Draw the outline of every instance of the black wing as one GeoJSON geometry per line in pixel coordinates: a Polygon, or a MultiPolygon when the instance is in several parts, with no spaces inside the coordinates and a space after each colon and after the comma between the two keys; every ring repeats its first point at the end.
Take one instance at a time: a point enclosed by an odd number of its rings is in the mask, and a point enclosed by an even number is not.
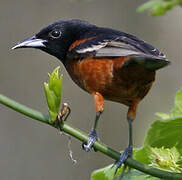
{"type": "Polygon", "coordinates": [[[134,36],[123,33],[121,35],[105,34],[99,35],[94,37],[79,44],[72,49],[70,53],[71,54],[78,57],[83,58],[88,56],[91,55],[97,58],[109,57],[111,57],[109,58],[130,56],[130,60],[126,61],[125,65],[129,65],[135,63],[139,64],[144,65],[147,69],[154,70],[161,68],[169,64],[169,62],[166,58],[164,54],[160,52],[160,51],[149,44],[139,39],[134,36]]]}

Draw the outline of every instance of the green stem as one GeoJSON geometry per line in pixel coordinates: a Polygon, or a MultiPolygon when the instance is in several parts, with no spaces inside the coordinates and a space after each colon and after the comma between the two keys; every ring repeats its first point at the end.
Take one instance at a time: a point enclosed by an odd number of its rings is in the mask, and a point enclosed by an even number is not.
{"type": "MultiPolygon", "coordinates": [[[[27,107],[5,96],[1,94],[0,95],[0,103],[3,104],[16,111],[27,116],[42,122],[51,125],[52,127],[56,127],[54,125],[49,123],[49,117],[37,111],[27,107]]],[[[182,173],[173,173],[153,168],[150,167],[135,160],[131,158],[126,159],[126,164],[131,167],[138,170],[150,175],[164,179],[171,180],[182,180],[182,173]]],[[[74,137],[83,142],[87,142],[89,138],[87,134],[86,134],[80,130],[70,125],[66,122],[62,125],[61,129],[66,133],[74,137]]],[[[94,147],[95,149],[116,160],[120,159],[120,153],[116,151],[99,141],[98,143],[98,141],[94,143],[94,147]]]]}
{"type": "Polygon", "coordinates": [[[49,116],[43,114],[38,111],[32,109],[13,100],[1,94],[0,95],[0,103],[3,104],[8,107],[20,113],[25,115],[26,116],[30,117],[36,120],[38,120],[45,123],[49,124],[49,116]]]}

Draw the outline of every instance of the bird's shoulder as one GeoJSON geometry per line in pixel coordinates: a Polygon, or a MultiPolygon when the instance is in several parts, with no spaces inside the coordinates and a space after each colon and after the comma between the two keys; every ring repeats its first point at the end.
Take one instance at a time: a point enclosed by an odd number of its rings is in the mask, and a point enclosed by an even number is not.
{"type": "Polygon", "coordinates": [[[133,35],[119,31],[113,29],[107,28],[98,28],[94,27],[93,29],[84,34],[80,35],[78,39],[73,42],[69,48],[68,54],[74,56],[72,55],[83,56],[91,55],[96,56],[115,56],[125,56],[125,54],[131,55],[134,54],[140,54],[158,57],[159,58],[164,58],[165,60],[165,55],[156,48],[154,47],[150,44],[145,41],[142,40],[133,35]]]}
{"type": "Polygon", "coordinates": [[[76,59],[83,60],[88,57],[107,59],[116,59],[119,57],[129,57],[125,64],[126,66],[136,64],[141,65],[150,70],[156,70],[166,66],[169,62],[164,54],[154,47],[148,43],[130,34],[111,29],[105,28],[99,28],[82,35],[77,40],[73,42],[68,51],[67,56],[70,59],[76,59]]]}

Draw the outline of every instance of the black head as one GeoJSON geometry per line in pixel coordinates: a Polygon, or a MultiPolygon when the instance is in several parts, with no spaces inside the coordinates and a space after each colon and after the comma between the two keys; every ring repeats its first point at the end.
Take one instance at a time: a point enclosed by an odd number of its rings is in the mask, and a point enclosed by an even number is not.
{"type": "Polygon", "coordinates": [[[40,49],[56,57],[62,61],[64,63],[67,50],[74,41],[80,38],[81,34],[83,36],[84,34],[94,28],[96,28],[96,26],[88,23],[89,22],[78,20],[62,20],[53,23],[44,28],[39,32],[33,36],[24,40],[20,42],[11,49],[26,48],[35,48],[40,49]]]}

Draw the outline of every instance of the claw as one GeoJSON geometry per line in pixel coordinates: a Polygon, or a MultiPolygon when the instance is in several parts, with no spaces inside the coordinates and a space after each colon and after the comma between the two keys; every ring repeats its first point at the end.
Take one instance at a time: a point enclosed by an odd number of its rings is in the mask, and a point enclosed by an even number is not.
{"type": "Polygon", "coordinates": [[[82,146],[85,151],[88,152],[92,149],[94,143],[98,140],[98,136],[96,131],[94,129],[90,131],[92,132],[89,133],[89,139],[87,143],[88,144],[83,143],[82,146]]]}
{"type": "Polygon", "coordinates": [[[124,165],[125,162],[127,158],[132,157],[133,148],[130,146],[125,149],[125,150],[121,155],[119,160],[115,163],[116,167],[115,174],[115,176],[117,172],[120,167],[124,164],[123,170],[122,171],[122,172],[119,177],[119,179],[123,179],[122,178],[124,175],[125,171],[127,167],[125,163],[124,165]]]}

